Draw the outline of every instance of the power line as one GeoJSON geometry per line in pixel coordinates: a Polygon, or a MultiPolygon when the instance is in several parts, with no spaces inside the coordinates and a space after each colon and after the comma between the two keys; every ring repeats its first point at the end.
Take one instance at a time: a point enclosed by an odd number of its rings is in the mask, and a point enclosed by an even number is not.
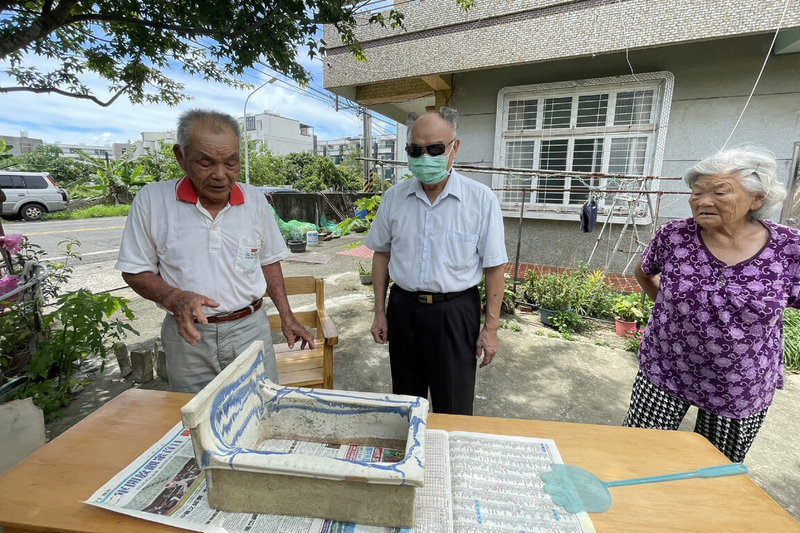
{"type": "Polygon", "coordinates": [[[789,5],[790,0],[786,0],[783,11],[771,43],[769,47],[765,58],[751,91],[739,116],[722,148],[724,150],[731,139],[739,124],[752,98],[761,78],[772,51],[789,5]]]}

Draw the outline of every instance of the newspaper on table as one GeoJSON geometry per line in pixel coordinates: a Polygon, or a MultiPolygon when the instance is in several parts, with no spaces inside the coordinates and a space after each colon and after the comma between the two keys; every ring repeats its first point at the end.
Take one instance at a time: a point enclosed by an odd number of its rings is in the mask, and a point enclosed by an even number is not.
{"type": "MultiPolygon", "coordinates": [[[[553,440],[436,430],[426,430],[425,486],[416,492],[415,526],[413,530],[350,524],[315,518],[220,511],[209,507],[206,495],[205,477],[195,461],[190,434],[179,422],[161,439],[132,463],[94,493],[85,503],[143,519],[194,531],[285,533],[289,532],[308,533],[458,533],[464,531],[593,532],[594,528],[587,513],[570,514],[557,507],[543,489],[538,473],[549,470],[551,463],[563,463],[553,440]]],[[[272,439],[268,444],[274,450],[371,462],[396,462],[403,458],[403,450],[358,445],[314,443],[291,440],[272,439]]]]}

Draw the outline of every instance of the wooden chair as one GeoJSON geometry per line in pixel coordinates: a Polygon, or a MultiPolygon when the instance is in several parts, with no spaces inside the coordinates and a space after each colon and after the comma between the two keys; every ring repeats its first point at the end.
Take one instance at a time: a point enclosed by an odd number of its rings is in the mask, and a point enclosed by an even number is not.
{"type": "MultiPolygon", "coordinates": [[[[285,341],[274,345],[280,385],[289,386],[325,388],[333,388],[333,346],[338,343],[338,335],[333,321],[327,316],[324,306],[324,280],[309,276],[284,277],[287,296],[303,294],[316,294],[316,310],[293,312],[299,323],[316,331],[315,340],[316,348],[312,350],[300,350],[301,342],[297,342],[291,350],[285,341]]],[[[268,317],[271,329],[281,331],[281,318],[277,313],[268,317]]]]}

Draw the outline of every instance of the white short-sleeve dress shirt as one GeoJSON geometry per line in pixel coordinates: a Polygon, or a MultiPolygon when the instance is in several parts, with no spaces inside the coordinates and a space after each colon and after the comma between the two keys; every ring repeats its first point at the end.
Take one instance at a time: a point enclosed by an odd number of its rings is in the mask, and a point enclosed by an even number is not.
{"type": "Polygon", "coordinates": [[[463,291],[478,284],[482,276],[482,269],[507,263],[503,222],[499,202],[494,194],[488,187],[453,170],[443,190],[434,202],[430,203],[419,181],[412,178],[400,183],[385,192],[364,245],[377,252],[390,252],[389,273],[392,280],[405,290],[442,293],[463,291]]]}
{"type": "Polygon", "coordinates": [[[254,187],[237,183],[232,191],[228,205],[214,218],[200,204],[189,178],[148,184],[136,196],[131,206],[122,238],[116,269],[128,273],[152,272],[158,274],[168,285],[210,297],[221,305],[216,308],[203,308],[203,312],[209,315],[228,313],[242,308],[264,295],[267,284],[260,266],[277,262],[289,254],[273,215],[263,194],[254,187]]]}

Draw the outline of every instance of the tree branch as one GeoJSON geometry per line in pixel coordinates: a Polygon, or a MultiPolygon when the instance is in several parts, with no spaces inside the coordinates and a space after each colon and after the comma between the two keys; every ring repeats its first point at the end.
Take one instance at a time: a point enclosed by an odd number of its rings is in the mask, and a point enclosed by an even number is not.
{"type": "Polygon", "coordinates": [[[217,31],[210,28],[196,27],[169,24],[156,21],[136,18],[109,16],[94,13],[77,15],[72,17],[67,21],[68,23],[81,22],[114,22],[140,26],[150,28],[191,33],[199,35],[230,38],[228,39],[234,39],[262,27],[268,20],[272,18],[276,10],[272,10],[269,15],[264,17],[255,23],[248,26],[238,31],[231,33],[223,31],[217,31]]]}
{"type": "Polygon", "coordinates": [[[90,100],[103,107],[108,107],[131,86],[130,82],[117,92],[112,98],[105,102],[90,94],[81,94],[73,93],[54,87],[43,87],[39,88],[27,87],[0,87],[0,94],[5,93],[19,92],[48,93],[54,93],[73,98],[90,100]]]}
{"type": "Polygon", "coordinates": [[[69,14],[71,10],[80,0],[63,0],[57,4],[55,8],[47,12],[43,12],[40,17],[32,21],[29,27],[13,33],[11,37],[0,42],[0,59],[4,58],[11,53],[26,47],[32,42],[38,39],[45,37],[51,33],[56,29],[69,23],[69,14]]]}

